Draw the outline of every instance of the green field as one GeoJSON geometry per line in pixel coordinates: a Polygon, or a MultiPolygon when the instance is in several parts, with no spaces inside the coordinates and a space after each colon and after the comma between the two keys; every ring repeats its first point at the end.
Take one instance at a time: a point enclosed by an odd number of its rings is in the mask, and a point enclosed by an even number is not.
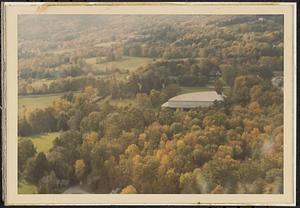
{"type": "Polygon", "coordinates": [[[18,184],[18,194],[37,194],[37,187],[35,185],[31,184],[24,180],[21,180],[18,184]]]}
{"type": "MultiPolygon", "coordinates": [[[[48,107],[52,104],[54,100],[67,93],[57,93],[55,94],[36,95],[19,96],[18,99],[18,108],[19,110],[24,108],[31,109],[40,108],[44,108],[48,107]]],[[[81,92],[74,92],[75,95],[79,94],[81,92]]]]}
{"type": "Polygon", "coordinates": [[[112,67],[123,69],[134,70],[138,68],[139,67],[146,65],[151,62],[154,59],[142,57],[134,57],[124,56],[121,60],[96,64],[96,58],[90,58],[85,60],[86,62],[87,63],[92,65],[96,68],[94,69],[99,69],[114,68],[112,67]]]}
{"type": "Polygon", "coordinates": [[[46,84],[48,87],[50,83],[54,81],[53,80],[43,79],[37,79],[35,80],[31,83],[32,87],[37,88],[41,87],[43,84],[46,84]]]}
{"type": "Polygon", "coordinates": [[[42,152],[47,153],[49,151],[53,144],[51,143],[53,142],[55,138],[59,136],[59,133],[57,132],[51,132],[53,133],[48,133],[36,135],[25,137],[19,137],[20,139],[23,138],[27,138],[31,140],[36,148],[37,152],[42,152]]]}

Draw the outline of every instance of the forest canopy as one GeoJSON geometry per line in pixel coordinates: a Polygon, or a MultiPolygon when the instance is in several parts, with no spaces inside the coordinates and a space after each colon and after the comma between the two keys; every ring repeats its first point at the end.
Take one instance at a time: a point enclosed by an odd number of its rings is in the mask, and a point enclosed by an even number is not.
{"type": "Polygon", "coordinates": [[[23,15],[18,17],[19,24],[18,43],[18,89],[19,97],[31,97],[62,93],[45,108],[31,108],[24,106],[18,111],[18,177],[36,186],[39,193],[62,193],[71,186],[79,185],[91,193],[155,194],[258,194],[283,193],[283,93],[282,89],[283,57],[283,15],[238,15],[234,16],[222,15],[161,15],[157,16],[137,15],[99,15],[93,16],[63,15],[23,15]],[[161,108],[162,104],[177,95],[188,90],[198,91],[213,90],[224,97],[224,101],[215,102],[212,106],[190,109],[177,109],[161,108]],[[59,132],[59,136],[54,139],[48,152],[37,151],[34,136],[53,132],[59,132]]]}

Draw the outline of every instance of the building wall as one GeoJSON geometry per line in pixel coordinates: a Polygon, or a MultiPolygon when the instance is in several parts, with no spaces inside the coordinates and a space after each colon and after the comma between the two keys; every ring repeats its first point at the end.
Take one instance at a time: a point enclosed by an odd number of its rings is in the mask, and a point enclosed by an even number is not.
{"type": "Polygon", "coordinates": [[[195,101],[191,102],[181,101],[183,102],[179,101],[176,102],[172,101],[168,101],[168,107],[173,108],[190,108],[203,107],[207,107],[213,104],[213,102],[211,101],[195,101]]]}

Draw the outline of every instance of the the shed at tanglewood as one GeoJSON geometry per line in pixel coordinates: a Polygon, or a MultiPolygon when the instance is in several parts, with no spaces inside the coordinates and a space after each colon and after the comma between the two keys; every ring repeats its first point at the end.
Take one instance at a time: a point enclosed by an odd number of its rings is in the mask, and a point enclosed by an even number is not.
{"type": "Polygon", "coordinates": [[[215,91],[204,91],[202,92],[198,92],[182,94],[174,97],[170,99],[165,103],[161,106],[163,107],[176,108],[181,108],[185,109],[201,107],[206,107],[211,105],[216,101],[223,101],[225,96],[217,94],[215,91]]]}

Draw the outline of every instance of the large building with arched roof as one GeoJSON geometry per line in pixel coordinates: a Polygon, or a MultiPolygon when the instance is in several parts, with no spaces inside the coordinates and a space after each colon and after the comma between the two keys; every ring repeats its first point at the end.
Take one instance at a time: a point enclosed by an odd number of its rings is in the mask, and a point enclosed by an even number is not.
{"type": "Polygon", "coordinates": [[[201,107],[206,107],[211,105],[216,101],[223,101],[224,97],[223,96],[218,94],[214,91],[205,91],[201,92],[198,92],[182,94],[174,97],[170,99],[165,103],[161,107],[178,108],[187,109],[201,107]]]}

